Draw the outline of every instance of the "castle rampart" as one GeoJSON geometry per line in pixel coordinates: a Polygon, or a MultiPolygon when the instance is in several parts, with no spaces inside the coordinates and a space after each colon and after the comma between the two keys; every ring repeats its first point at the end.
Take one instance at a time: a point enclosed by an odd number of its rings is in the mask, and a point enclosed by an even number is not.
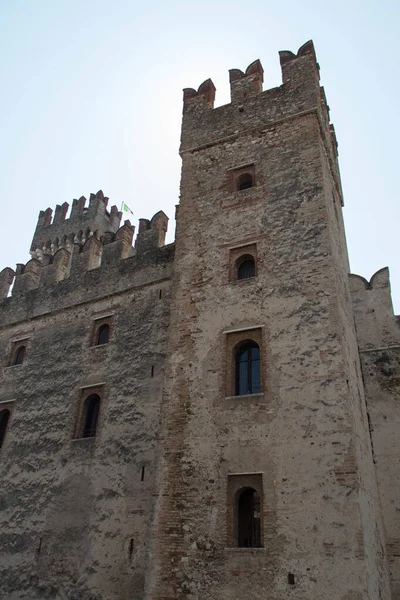
{"type": "Polygon", "coordinates": [[[0,271],[0,478],[1,537],[0,596],[12,600],[243,600],[279,600],[294,595],[299,600],[397,600],[400,596],[400,528],[398,516],[400,397],[400,328],[392,309],[388,269],[381,269],[369,281],[349,273],[336,140],[312,42],[307,42],[296,53],[280,52],[283,85],[263,92],[264,70],[258,59],[244,70],[230,69],[231,103],[214,109],[216,87],[209,78],[197,90],[185,88],[183,105],[181,202],[177,211],[176,243],[164,245],[169,220],[163,211],[139,220],[138,233],[127,219],[121,226],[121,212],[100,192],[73,201],[69,219],[67,203],[40,212],[28,263],[0,271]]]}

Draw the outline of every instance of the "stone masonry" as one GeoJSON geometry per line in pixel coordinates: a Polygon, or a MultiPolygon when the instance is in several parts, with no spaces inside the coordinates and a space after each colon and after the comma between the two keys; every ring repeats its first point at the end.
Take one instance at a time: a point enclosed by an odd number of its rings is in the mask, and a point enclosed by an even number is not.
{"type": "Polygon", "coordinates": [[[336,140],[312,42],[305,43],[297,53],[280,52],[283,85],[264,91],[261,62],[230,71],[231,103],[214,109],[215,87],[209,79],[196,90],[185,88],[181,144],[182,174],[175,244],[164,245],[168,219],[162,211],[140,223],[133,247],[134,229],[100,192],[73,202],[69,216],[67,204],[41,212],[31,247],[31,261],[0,272],[0,421],[1,525],[0,598],[11,600],[278,600],[400,600],[399,444],[400,328],[392,309],[388,269],[379,270],[369,282],[350,273],[342,213],[343,204],[336,140]],[[240,389],[239,349],[257,347],[260,361],[247,367],[252,382],[246,394],[240,389]],[[244,493],[250,493],[255,505],[243,512],[244,493]],[[254,536],[247,539],[243,522],[252,524],[254,536]],[[99,402],[95,418],[88,407],[95,397],[99,402]],[[241,264],[253,269],[242,277],[241,264]],[[99,335],[106,326],[106,341],[99,335]]]}

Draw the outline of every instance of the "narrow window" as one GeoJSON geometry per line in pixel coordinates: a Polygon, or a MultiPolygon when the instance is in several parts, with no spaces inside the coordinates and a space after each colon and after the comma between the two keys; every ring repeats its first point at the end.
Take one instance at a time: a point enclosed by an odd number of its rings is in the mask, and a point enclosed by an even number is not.
{"type": "Polygon", "coordinates": [[[237,279],[242,280],[251,278],[255,277],[255,262],[253,257],[249,255],[240,258],[238,262],[237,279]]]}
{"type": "Polygon", "coordinates": [[[8,423],[10,415],[10,411],[7,409],[5,409],[0,412],[0,448],[2,447],[5,437],[7,430],[8,423]]]}
{"type": "Polygon", "coordinates": [[[16,365],[20,365],[23,363],[25,355],[25,350],[26,350],[25,346],[20,346],[17,350],[15,354],[15,356],[13,364],[16,365]]]}
{"type": "Polygon", "coordinates": [[[99,327],[97,335],[97,345],[99,345],[108,344],[109,340],[109,337],[110,327],[108,324],[104,324],[99,327]]]}
{"type": "Polygon", "coordinates": [[[236,388],[236,395],[243,395],[259,393],[260,391],[260,350],[258,345],[252,341],[248,341],[240,344],[236,351],[235,362],[236,388]]]}
{"type": "Polygon", "coordinates": [[[237,529],[238,533],[238,547],[261,547],[261,518],[260,497],[257,491],[252,488],[247,488],[240,493],[238,497],[237,513],[238,521],[238,525],[237,529]]]}
{"type": "Polygon", "coordinates": [[[244,190],[253,187],[253,178],[252,174],[248,173],[244,173],[238,178],[237,183],[237,187],[238,191],[244,190]]]}
{"type": "Polygon", "coordinates": [[[84,406],[83,419],[82,438],[94,437],[96,434],[96,430],[98,419],[100,404],[100,397],[96,394],[91,394],[86,400],[84,406]]]}

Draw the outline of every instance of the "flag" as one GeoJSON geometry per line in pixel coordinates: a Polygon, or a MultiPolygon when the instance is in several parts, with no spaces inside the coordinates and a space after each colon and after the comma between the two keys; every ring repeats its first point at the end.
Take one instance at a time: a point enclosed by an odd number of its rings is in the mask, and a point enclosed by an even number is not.
{"type": "Polygon", "coordinates": [[[125,202],[121,203],[123,204],[123,210],[124,212],[128,212],[133,215],[135,214],[133,212],[125,202]]]}

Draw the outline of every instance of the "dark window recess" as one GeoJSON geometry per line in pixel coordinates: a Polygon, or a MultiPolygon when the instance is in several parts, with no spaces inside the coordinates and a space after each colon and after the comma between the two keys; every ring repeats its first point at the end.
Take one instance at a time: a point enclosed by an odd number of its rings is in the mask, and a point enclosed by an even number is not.
{"type": "Polygon", "coordinates": [[[86,400],[84,406],[84,417],[82,433],[82,437],[85,438],[93,437],[96,435],[96,431],[98,419],[100,404],[100,397],[96,394],[91,394],[86,400]]]}
{"type": "Polygon", "coordinates": [[[162,297],[162,289],[160,289],[159,292],[159,299],[163,298],[162,297]]]}
{"type": "Polygon", "coordinates": [[[237,278],[241,280],[247,279],[255,277],[255,262],[253,257],[247,257],[240,262],[238,267],[237,278]]]}
{"type": "Polygon", "coordinates": [[[288,573],[288,584],[291,585],[295,585],[295,579],[294,574],[290,573],[288,573]]]}
{"type": "Polygon", "coordinates": [[[259,393],[260,391],[260,350],[258,345],[254,342],[244,342],[236,351],[235,364],[236,386],[236,395],[243,395],[259,393]]]}
{"type": "Polygon", "coordinates": [[[238,547],[261,547],[261,512],[260,497],[257,491],[252,488],[247,488],[241,492],[238,498],[238,505],[237,509],[238,521],[238,547]]]}
{"type": "Polygon", "coordinates": [[[237,183],[237,187],[238,191],[244,190],[253,187],[253,176],[249,173],[244,173],[238,178],[237,183]]]}
{"type": "Polygon", "coordinates": [[[131,559],[133,554],[134,544],[134,542],[132,538],[131,537],[129,544],[129,559],[131,559]]]}
{"type": "Polygon", "coordinates": [[[25,350],[26,350],[25,346],[20,346],[17,350],[15,356],[14,363],[12,364],[16,365],[20,365],[23,363],[25,355],[25,350]]]}
{"type": "Polygon", "coordinates": [[[152,365],[151,368],[151,377],[154,377],[154,365],[152,365]]]}
{"type": "Polygon", "coordinates": [[[97,345],[101,345],[108,344],[109,340],[110,327],[108,324],[104,324],[99,327],[97,337],[97,345]]]}
{"type": "Polygon", "coordinates": [[[5,409],[0,412],[0,448],[2,447],[5,437],[7,430],[8,423],[10,415],[10,411],[7,409],[5,409]]]}
{"type": "Polygon", "coordinates": [[[145,481],[144,480],[145,472],[145,466],[143,466],[141,472],[141,482],[145,481]]]}
{"type": "Polygon", "coordinates": [[[37,549],[37,553],[40,554],[42,546],[42,538],[39,538],[39,541],[37,549]]]}

